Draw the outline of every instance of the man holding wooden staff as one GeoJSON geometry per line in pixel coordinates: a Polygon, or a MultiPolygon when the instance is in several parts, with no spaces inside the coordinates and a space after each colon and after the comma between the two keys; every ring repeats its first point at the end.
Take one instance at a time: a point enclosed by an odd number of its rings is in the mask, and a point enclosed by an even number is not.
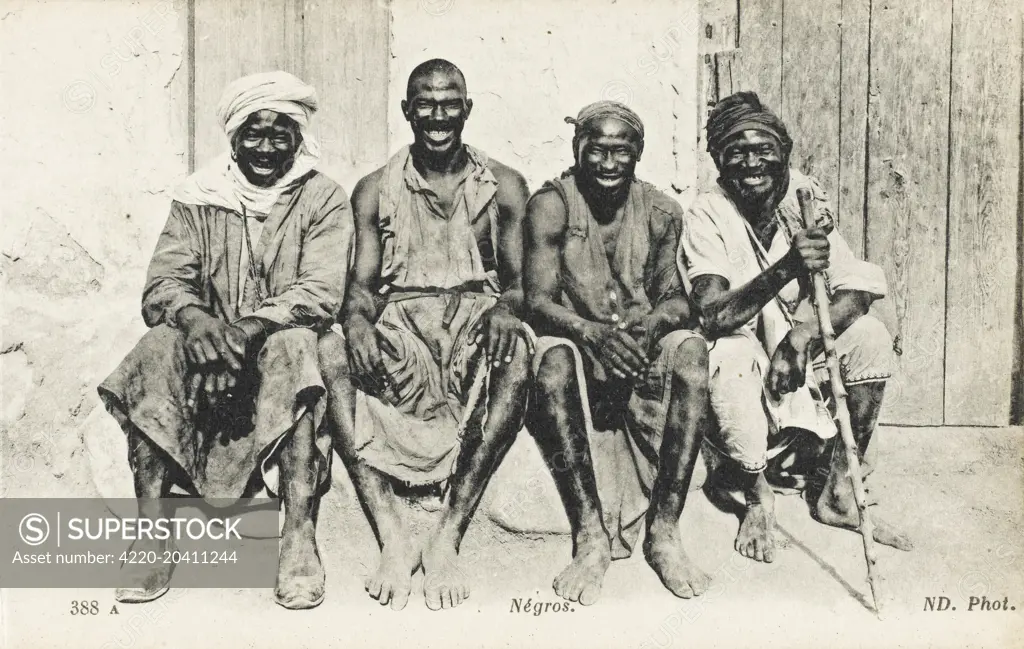
{"type": "MultiPolygon", "coordinates": [[[[700,194],[685,216],[678,260],[709,342],[710,401],[714,420],[704,444],[713,478],[708,482],[709,495],[720,497],[737,490],[744,496],[742,519],[735,544],[737,552],[761,562],[775,560],[773,487],[804,489],[815,520],[838,528],[857,529],[859,520],[848,463],[830,413],[834,406],[825,366],[822,335],[810,301],[810,276],[817,271],[825,274],[839,359],[864,477],[872,470],[864,458],[877,422],[892,362],[892,339],[883,324],[868,313],[871,304],[886,295],[886,280],[882,268],[856,258],[838,230],[826,196],[815,180],[789,167],[793,143],[784,124],[751,92],[739,92],[720,101],[713,110],[707,124],[708,149],[721,175],[716,186],[700,194]],[[811,191],[818,227],[805,230],[796,193],[801,187],[811,191]]],[[[874,517],[874,540],[906,551],[913,546],[904,534],[874,517]]]]}

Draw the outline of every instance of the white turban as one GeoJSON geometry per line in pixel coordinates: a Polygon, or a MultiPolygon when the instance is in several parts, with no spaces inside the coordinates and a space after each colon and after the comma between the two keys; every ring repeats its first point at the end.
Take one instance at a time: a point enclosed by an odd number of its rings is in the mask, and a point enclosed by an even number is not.
{"type": "Polygon", "coordinates": [[[217,117],[230,143],[234,134],[250,115],[261,110],[270,110],[289,116],[298,124],[303,139],[292,166],[287,174],[270,187],[258,187],[249,183],[232,159],[230,150],[190,176],[174,193],[174,199],[186,204],[211,205],[235,211],[262,217],[267,216],[282,194],[315,167],[320,155],[319,143],[310,128],[310,120],[318,105],[315,89],[292,74],[282,71],[255,74],[240,78],[227,86],[216,108],[217,117]]]}

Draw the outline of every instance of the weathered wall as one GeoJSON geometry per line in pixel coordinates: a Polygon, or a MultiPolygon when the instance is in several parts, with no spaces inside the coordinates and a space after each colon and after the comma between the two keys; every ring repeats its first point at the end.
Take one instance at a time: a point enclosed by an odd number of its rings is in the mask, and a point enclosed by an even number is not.
{"type": "Polygon", "coordinates": [[[394,153],[412,137],[399,108],[410,72],[418,63],[437,57],[449,59],[464,71],[474,108],[465,132],[465,140],[524,174],[532,191],[572,163],[571,142],[573,127],[562,120],[566,116],[575,116],[583,105],[599,99],[614,99],[629,104],[644,120],[647,139],[638,174],[662,188],[686,190],[693,185],[695,154],[697,35],[700,19],[696,0],[653,0],[645,3],[610,0],[558,0],[546,3],[454,0],[393,0],[389,105],[389,150],[394,153]]]}
{"type": "Polygon", "coordinates": [[[0,441],[0,495],[88,495],[95,492],[82,442],[87,430],[110,441],[105,448],[109,457],[120,455],[125,441],[97,399],[95,387],[145,331],[138,308],[145,268],[169,208],[168,189],[187,172],[187,97],[182,80],[184,44],[184,0],[138,0],[134,2],[6,2],[0,24],[0,110],[5,153],[0,168],[3,184],[1,349],[2,431],[0,441]]]}

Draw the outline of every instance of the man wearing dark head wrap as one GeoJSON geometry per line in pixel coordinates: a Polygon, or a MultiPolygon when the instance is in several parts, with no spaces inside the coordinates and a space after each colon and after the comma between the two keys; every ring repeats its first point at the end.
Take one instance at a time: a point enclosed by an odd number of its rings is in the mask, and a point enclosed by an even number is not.
{"type": "MultiPolygon", "coordinates": [[[[881,268],[856,258],[836,227],[825,193],[815,181],[788,166],[793,143],[783,122],[750,91],[724,98],[713,110],[707,124],[708,149],[720,173],[717,186],[699,195],[686,214],[678,262],[692,287],[691,294],[709,342],[710,399],[717,426],[710,428],[704,445],[714,467],[708,493],[722,495],[726,483],[742,492],[747,505],[734,546],[746,557],[769,562],[774,561],[774,495],[768,479],[778,486],[812,490],[812,515],[824,524],[853,529],[859,521],[843,450],[836,450],[836,431],[830,411],[821,335],[809,301],[808,282],[811,272],[824,271],[832,300],[830,310],[849,399],[853,427],[863,454],[875,427],[892,361],[892,341],[883,324],[867,313],[872,302],[885,296],[887,284],[881,268]],[[798,188],[811,190],[819,226],[805,230],[796,196],[798,188]]],[[[910,541],[894,528],[876,519],[875,540],[902,549],[910,549],[910,541]]]]}
{"type": "Polygon", "coordinates": [[[690,310],[675,259],[680,234],[682,210],[676,201],[634,175],[643,150],[644,126],[634,111],[619,103],[604,101],[586,106],[574,120],[573,168],[535,193],[527,207],[524,285],[530,323],[539,336],[533,361],[537,395],[527,425],[552,471],[573,531],[573,561],[554,581],[554,591],[564,598],[587,605],[597,600],[610,559],[629,557],[643,523],[647,529],[642,551],[668,590],[685,599],[703,593],[709,578],[686,557],[678,527],[702,435],[707,402],[707,350],[704,340],[691,330],[690,310]]]}
{"type": "Polygon", "coordinates": [[[329,386],[329,419],[339,451],[381,546],[380,564],[364,583],[370,596],[395,610],[405,607],[410,595],[411,575],[423,565],[425,604],[433,610],[460,605],[471,592],[464,572],[458,568],[460,544],[489,479],[521,429],[528,380],[530,352],[518,314],[521,304],[521,224],[529,191],[521,174],[462,141],[462,131],[473,107],[462,72],[449,61],[434,58],[413,69],[401,107],[415,138],[379,169],[358,181],[352,199],[356,222],[356,254],[348,298],[342,311],[344,336],[331,336],[332,351],[323,360],[334,380],[329,386]],[[394,487],[405,486],[407,495],[446,494],[443,503],[420,498],[442,509],[438,528],[424,548],[415,541],[394,487]],[[484,385],[476,408],[466,404],[472,385],[484,385]]]}

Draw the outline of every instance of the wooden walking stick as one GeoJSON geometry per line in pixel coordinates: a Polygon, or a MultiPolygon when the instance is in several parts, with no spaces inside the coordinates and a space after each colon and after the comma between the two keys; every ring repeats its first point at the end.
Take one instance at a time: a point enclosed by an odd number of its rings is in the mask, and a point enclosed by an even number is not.
{"type": "MultiPolygon", "coordinates": [[[[854,437],[847,402],[847,393],[841,376],[838,356],[835,344],[835,332],[831,322],[829,310],[830,303],[823,275],[818,271],[812,274],[813,288],[812,297],[819,323],[825,350],[826,362],[841,436],[853,485],[854,495],[859,514],[859,530],[862,537],[868,577],[876,614],[881,618],[881,600],[876,567],[877,556],[875,550],[872,524],[867,508],[867,497],[862,481],[861,468],[858,456],[858,447],[854,437]]],[[[805,229],[816,227],[816,218],[811,191],[805,188],[797,189],[797,196],[805,229]]]]}

